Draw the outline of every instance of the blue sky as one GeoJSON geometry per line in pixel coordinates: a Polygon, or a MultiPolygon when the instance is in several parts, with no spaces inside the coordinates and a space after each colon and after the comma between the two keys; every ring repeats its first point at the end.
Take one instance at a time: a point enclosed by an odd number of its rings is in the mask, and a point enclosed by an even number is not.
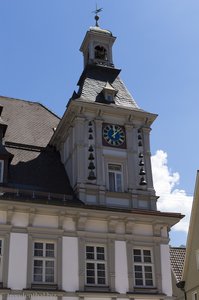
{"type": "MultiPolygon", "coordinates": [[[[100,26],[112,31],[117,38],[113,50],[115,66],[122,69],[121,77],[136,101],[141,108],[159,115],[153,126],[151,134],[151,151],[156,158],[157,150],[161,150],[162,167],[167,169],[167,179],[170,184],[167,191],[163,190],[163,196],[177,194],[179,200],[183,192],[182,203],[182,213],[186,213],[186,207],[190,209],[190,197],[193,193],[195,181],[196,171],[199,165],[199,157],[198,153],[199,141],[197,137],[198,127],[199,95],[199,0],[98,0],[98,7],[103,7],[100,19],[100,26]],[[187,207],[185,201],[189,201],[187,207]]],[[[76,88],[76,84],[83,69],[83,60],[79,48],[87,29],[95,24],[92,12],[95,8],[96,0],[16,0],[0,0],[0,95],[40,102],[61,116],[64,111],[68,100],[76,88]]],[[[173,244],[184,244],[186,236],[185,229],[172,233],[173,244]]],[[[161,189],[157,189],[161,194],[161,189]]]]}

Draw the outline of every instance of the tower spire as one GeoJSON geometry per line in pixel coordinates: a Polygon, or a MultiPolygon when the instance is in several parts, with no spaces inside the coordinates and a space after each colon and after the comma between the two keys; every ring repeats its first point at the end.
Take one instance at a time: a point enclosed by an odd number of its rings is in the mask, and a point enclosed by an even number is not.
{"type": "Polygon", "coordinates": [[[99,14],[102,10],[102,8],[97,8],[97,3],[96,6],[96,10],[92,12],[95,14],[95,19],[96,23],[95,26],[98,27],[99,27],[98,21],[99,19],[98,12],[99,14]]]}

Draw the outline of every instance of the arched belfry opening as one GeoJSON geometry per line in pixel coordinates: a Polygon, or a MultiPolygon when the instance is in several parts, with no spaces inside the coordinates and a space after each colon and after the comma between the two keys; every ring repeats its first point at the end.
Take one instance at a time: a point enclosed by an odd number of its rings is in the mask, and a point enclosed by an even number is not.
{"type": "Polygon", "coordinates": [[[108,61],[106,60],[108,59],[107,56],[107,49],[106,51],[105,47],[98,45],[95,47],[95,59],[99,59],[108,61]]]}

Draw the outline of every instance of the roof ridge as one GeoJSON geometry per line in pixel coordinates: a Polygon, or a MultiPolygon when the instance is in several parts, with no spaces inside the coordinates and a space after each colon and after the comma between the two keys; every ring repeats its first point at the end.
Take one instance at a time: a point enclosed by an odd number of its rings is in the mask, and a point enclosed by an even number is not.
{"type": "Polygon", "coordinates": [[[59,119],[61,119],[61,117],[60,117],[50,109],[48,107],[41,103],[37,101],[28,100],[16,98],[7,96],[0,95],[0,98],[4,99],[3,98],[15,100],[24,102],[29,103],[35,104],[41,106],[46,110],[50,112],[52,114],[59,119]]]}

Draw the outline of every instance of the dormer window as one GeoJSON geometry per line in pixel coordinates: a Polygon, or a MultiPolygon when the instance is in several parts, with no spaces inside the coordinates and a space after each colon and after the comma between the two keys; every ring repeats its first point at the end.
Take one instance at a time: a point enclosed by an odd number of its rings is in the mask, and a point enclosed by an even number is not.
{"type": "Polygon", "coordinates": [[[107,51],[103,46],[99,46],[99,45],[95,47],[95,59],[107,60],[107,51]]]}
{"type": "Polygon", "coordinates": [[[107,98],[105,99],[109,102],[113,102],[113,94],[109,93],[107,93],[105,98],[107,98]]]}
{"type": "Polygon", "coordinates": [[[113,103],[115,102],[114,99],[117,93],[117,90],[108,82],[107,82],[103,89],[103,91],[104,97],[108,104],[109,103],[113,103]]]}

